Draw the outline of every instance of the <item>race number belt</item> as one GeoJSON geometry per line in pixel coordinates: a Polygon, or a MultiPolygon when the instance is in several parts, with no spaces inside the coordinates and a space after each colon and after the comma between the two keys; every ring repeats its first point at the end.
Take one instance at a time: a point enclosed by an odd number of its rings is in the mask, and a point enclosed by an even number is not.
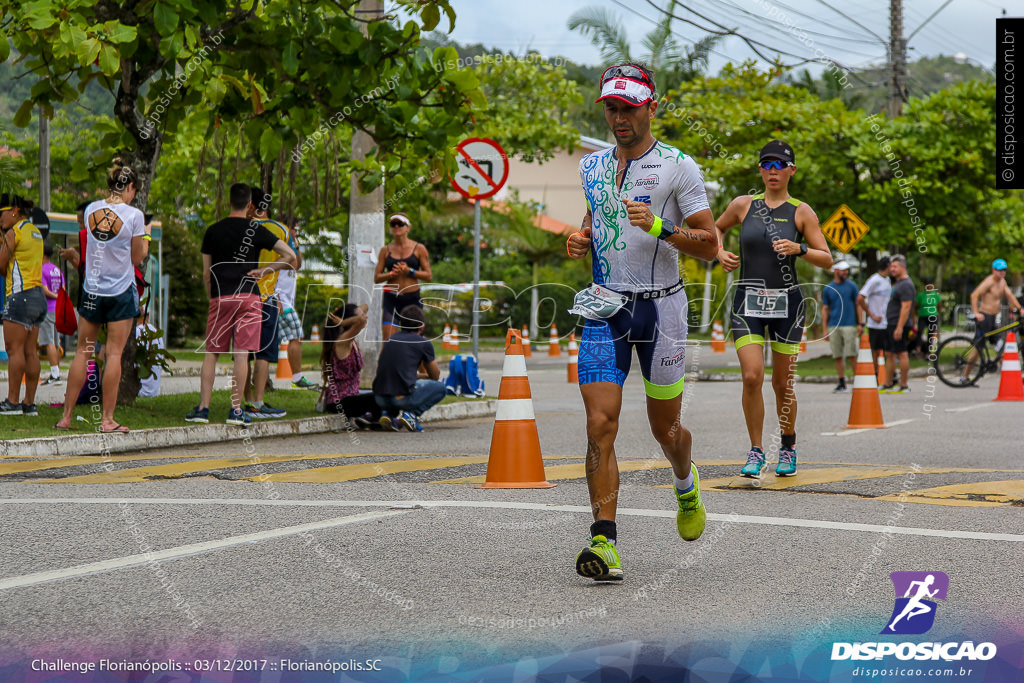
{"type": "Polygon", "coordinates": [[[759,318],[788,318],[788,289],[746,288],[744,298],[744,315],[759,318]]]}
{"type": "Polygon", "coordinates": [[[643,301],[656,299],[665,297],[680,291],[684,286],[683,280],[679,280],[677,283],[669,287],[658,290],[654,290],[637,292],[622,292],[621,294],[629,300],[639,300],[643,301]]]}

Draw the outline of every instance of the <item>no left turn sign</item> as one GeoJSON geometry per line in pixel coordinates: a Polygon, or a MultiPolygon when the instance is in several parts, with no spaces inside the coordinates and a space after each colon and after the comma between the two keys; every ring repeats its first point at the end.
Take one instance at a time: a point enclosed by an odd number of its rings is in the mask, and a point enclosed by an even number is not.
{"type": "Polygon", "coordinates": [[[456,155],[458,163],[458,170],[452,180],[453,188],[468,199],[484,199],[492,196],[500,190],[506,181],[509,173],[509,162],[505,152],[499,144],[493,140],[484,138],[469,138],[459,143],[456,148],[456,155]]]}

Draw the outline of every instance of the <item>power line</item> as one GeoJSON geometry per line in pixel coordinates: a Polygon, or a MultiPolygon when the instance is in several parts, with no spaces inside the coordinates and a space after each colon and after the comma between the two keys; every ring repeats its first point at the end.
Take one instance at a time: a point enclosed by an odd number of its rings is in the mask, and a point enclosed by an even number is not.
{"type": "Polygon", "coordinates": [[[937,15],[950,4],[951,4],[952,0],[947,0],[937,9],[920,25],[907,37],[908,42],[910,38],[911,38],[926,25],[937,15]]]}
{"type": "MultiPolygon", "coordinates": [[[[829,39],[840,40],[846,42],[857,42],[875,45],[878,41],[842,36],[838,36],[822,33],[793,24],[789,24],[761,15],[756,14],[745,9],[731,0],[708,0],[728,6],[761,22],[765,22],[775,24],[783,27],[789,31],[798,30],[803,33],[816,35],[829,39]]],[[[838,29],[838,27],[832,27],[838,29]]]]}
{"type": "Polygon", "coordinates": [[[873,31],[840,10],[834,7],[824,0],[815,0],[819,3],[827,7],[875,37],[881,42],[886,45],[888,45],[888,41],[883,38],[873,31]]]}

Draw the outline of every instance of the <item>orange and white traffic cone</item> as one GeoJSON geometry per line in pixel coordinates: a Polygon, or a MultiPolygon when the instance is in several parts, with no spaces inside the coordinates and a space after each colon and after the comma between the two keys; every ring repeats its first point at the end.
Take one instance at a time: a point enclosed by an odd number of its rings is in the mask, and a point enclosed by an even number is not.
{"type": "Polygon", "coordinates": [[[721,320],[714,320],[712,328],[711,345],[713,353],[726,353],[724,330],[721,320]]]}
{"type": "Polygon", "coordinates": [[[320,337],[318,325],[314,324],[312,328],[310,340],[311,342],[316,343],[320,342],[320,337]]]}
{"type": "Polygon", "coordinates": [[[556,325],[552,324],[551,328],[548,357],[560,357],[560,350],[558,334],[556,325]]]}
{"type": "Polygon", "coordinates": [[[532,350],[531,350],[529,333],[528,329],[525,324],[522,328],[522,342],[525,358],[532,358],[532,350]]]}
{"type": "Polygon", "coordinates": [[[1024,383],[1022,379],[1020,358],[1015,333],[1011,331],[1006,338],[1001,370],[1001,377],[998,395],[993,401],[1024,401],[1024,383]]]}
{"type": "Polygon", "coordinates": [[[845,429],[864,428],[885,428],[878,392],[874,363],[871,352],[868,336],[865,332],[862,336],[858,354],[848,421],[845,429]]]}
{"type": "Polygon", "coordinates": [[[459,348],[459,336],[458,329],[457,325],[453,325],[450,337],[450,345],[449,349],[458,354],[459,348]]]}
{"type": "Polygon", "coordinates": [[[446,324],[443,331],[442,350],[451,350],[451,329],[450,325],[446,324]]]}
{"type": "Polygon", "coordinates": [[[556,485],[546,481],[533,405],[520,333],[511,328],[506,335],[506,350],[498,398],[498,403],[485,482],[476,488],[549,488],[556,485]]]}
{"type": "Polygon", "coordinates": [[[291,380],[293,375],[287,355],[287,344],[282,343],[280,346],[275,379],[282,380],[291,380]]]}
{"type": "Polygon", "coordinates": [[[877,364],[878,368],[877,377],[878,387],[886,387],[889,383],[889,379],[885,359],[884,351],[879,350],[877,358],[877,364]]]}
{"type": "Polygon", "coordinates": [[[569,362],[567,372],[567,379],[568,383],[579,383],[578,368],[578,348],[575,339],[574,333],[570,333],[568,348],[569,356],[569,362]]]}
{"type": "Polygon", "coordinates": [[[807,339],[806,326],[803,330],[799,349],[799,353],[805,353],[807,350],[807,339]]]}

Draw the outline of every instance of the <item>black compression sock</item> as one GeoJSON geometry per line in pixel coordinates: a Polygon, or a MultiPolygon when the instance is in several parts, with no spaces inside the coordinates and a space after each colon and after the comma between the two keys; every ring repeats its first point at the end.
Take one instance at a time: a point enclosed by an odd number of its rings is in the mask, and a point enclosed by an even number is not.
{"type": "Polygon", "coordinates": [[[795,433],[793,434],[781,434],[781,447],[788,449],[793,449],[795,445],[796,437],[795,433]]]}
{"type": "Polygon", "coordinates": [[[613,542],[617,540],[616,529],[616,522],[609,520],[598,520],[593,523],[590,528],[591,533],[591,537],[599,535],[605,536],[608,540],[613,542]]]}

